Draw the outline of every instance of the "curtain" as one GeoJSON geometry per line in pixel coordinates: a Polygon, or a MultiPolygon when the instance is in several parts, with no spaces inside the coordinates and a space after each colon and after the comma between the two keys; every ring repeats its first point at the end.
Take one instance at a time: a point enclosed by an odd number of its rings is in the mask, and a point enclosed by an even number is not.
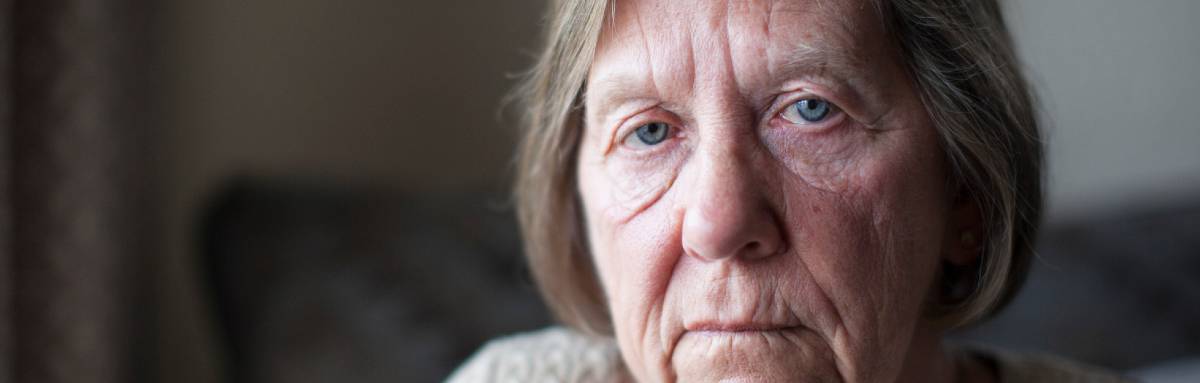
{"type": "Polygon", "coordinates": [[[145,350],[147,329],[143,313],[146,250],[152,247],[148,211],[152,211],[145,166],[147,162],[145,98],[141,92],[146,62],[144,16],[131,1],[77,0],[0,0],[0,101],[0,382],[123,382],[144,380],[151,352],[145,350]]]}

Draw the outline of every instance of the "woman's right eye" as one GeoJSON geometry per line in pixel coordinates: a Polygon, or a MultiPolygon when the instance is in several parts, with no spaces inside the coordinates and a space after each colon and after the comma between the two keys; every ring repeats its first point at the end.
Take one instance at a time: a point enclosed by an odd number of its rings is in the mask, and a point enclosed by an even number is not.
{"type": "Polygon", "coordinates": [[[654,122],[642,125],[635,129],[632,134],[625,138],[624,144],[635,147],[648,147],[660,144],[668,138],[671,132],[671,126],[665,123],[659,122],[654,122]]]}

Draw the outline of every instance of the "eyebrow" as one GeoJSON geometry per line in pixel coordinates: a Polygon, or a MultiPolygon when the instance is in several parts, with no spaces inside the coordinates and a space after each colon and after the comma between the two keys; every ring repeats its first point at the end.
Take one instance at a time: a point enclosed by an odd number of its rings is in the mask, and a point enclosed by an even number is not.
{"type": "MultiPolygon", "coordinates": [[[[818,75],[831,72],[834,76],[844,80],[852,76],[857,65],[862,63],[843,49],[833,49],[826,44],[794,43],[795,46],[781,54],[782,62],[777,65],[768,64],[768,82],[763,85],[771,88],[763,90],[772,94],[785,82],[810,74],[818,75]]],[[[592,110],[598,118],[606,118],[616,109],[632,100],[657,98],[657,91],[647,78],[643,78],[638,74],[621,71],[601,75],[596,81],[585,84],[584,95],[585,101],[589,93],[596,91],[602,92],[602,97],[597,99],[597,104],[592,110]]]]}
{"type": "Polygon", "coordinates": [[[595,81],[585,84],[584,95],[585,100],[594,90],[602,92],[603,97],[596,100],[598,104],[594,109],[597,117],[606,117],[616,109],[632,100],[654,97],[656,90],[646,89],[646,79],[642,79],[635,75],[623,72],[618,72],[613,74],[604,75],[595,81]]]}
{"type": "Polygon", "coordinates": [[[852,75],[860,60],[857,60],[844,49],[835,49],[825,44],[796,43],[794,47],[782,53],[782,62],[778,65],[769,65],[773,80],[786,80],[805,73],[818,73],[831,72],[840,77],[847,77],[852,75]]]}

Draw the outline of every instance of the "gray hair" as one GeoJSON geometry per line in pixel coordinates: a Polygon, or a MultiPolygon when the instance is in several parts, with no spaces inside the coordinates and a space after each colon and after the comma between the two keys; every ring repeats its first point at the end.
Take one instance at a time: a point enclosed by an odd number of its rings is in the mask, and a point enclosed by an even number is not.
{"type": "MultiPolygon", "coordinates": [[[[977,201],[983,220],[983,252],[972,282],[976,286],[965,300],[937,307],[934,315],[949,326],[969,324],[988,317],[1010,301],[1027,273],[1042,209],[1042,146],[1032,95],[1020,71],[1011,39],[996,0],[877,0],[878,7],[890,35],[901,48],[905,63],[939,136],[942,149],[951,169],[951,182],[977,201]]],[[[576,184],[575,164],[582,127],[582,95],[599,36],[612,4],[605,0],[551,0],[542,51],[514,94],[523,111],[514,195],[529,268],[547,304],[562,323],[591,333],[611,334],[611,325],[607,305],[587,248],[576,184]]]]}

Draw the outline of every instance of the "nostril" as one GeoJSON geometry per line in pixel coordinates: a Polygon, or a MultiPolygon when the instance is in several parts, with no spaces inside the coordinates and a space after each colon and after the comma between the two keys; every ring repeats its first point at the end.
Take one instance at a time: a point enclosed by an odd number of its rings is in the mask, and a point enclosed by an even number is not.
{"type": "Polygon", "coordinates": [[[750,259],[755,259],[768,257],[774,253],[775,249],[769,247],[765,244],[759,241],[754,241],[746,244],[742,249],[744,256],[750,259]]]}

